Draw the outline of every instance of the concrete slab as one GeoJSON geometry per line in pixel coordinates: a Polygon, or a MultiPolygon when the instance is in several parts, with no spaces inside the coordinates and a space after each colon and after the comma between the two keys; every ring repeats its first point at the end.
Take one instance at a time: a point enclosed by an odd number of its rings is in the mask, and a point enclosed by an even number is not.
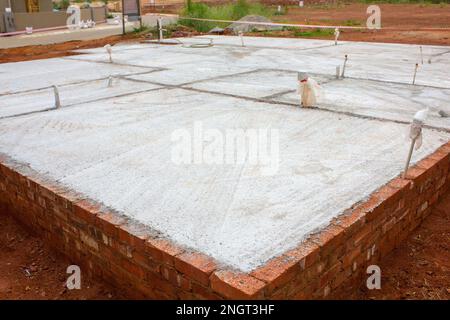
{"type": "MultiPolygon", "coordinates": [[[[114,46],[114,64],[109,63],[102,47],[86,54],[65,58],[0,65],[0,78],[5,85],[0,90],[0,112],[5,116],[41,110],[53,102],[49,85],[59,84],[65,108],[0,119],[0,151],[69,187],[149,226],[175,242],[212,256],[220,262],[244,271],[249,271],[300,243],[309,234],[327,225],[332,218],[363,199],[401,172],[409,145],[406,135],[409,121],[416,110],[429,106],[432,114],[426,124],[440,128],[424,130],[424,146],[414,154],[413,162],[420,160],[450,139],[448,120],[435,116],[438,109],[449,111],[448,101],[450,81],[445,73],[449,58],[444,47],[423,47],[424,51],[434,55],[432,63],[421,65],[417,81],[428,86],[408,86],[417,56],[413,46],[349,43],[331,47],[329,41],[255,38],[246,40],[248,47],[241,47],[233,37],[215,37],[216,46],[204,49],[144,44],[114,46]],[[267,164],[250,162],[212,163],[199,161],[180,164],[173,161],[174,133],[182,131],[187,136],[195,135],[199,126],[223,137],[231,130],[270,130],[270,142],[275,141],[270,175],[265,171],[267,164]],[[323,94],[316,109],[298,109],[297,71],[308,71],[323,85],[323,94]],[[344,52],[351,52],[346,79],[334,80],[336,65],[341,64],[344,52]],[[112,96],[105,79],[111,74],[119,75],[121,79],[112,96]]],[[[206,150],[211,140],[201,136],[200,140],[206,150]]],[[[195,43],[199,39],[183,39],[184,43],[195,43]]]]}
{"type": "Polygon", "coordinates": [[[93,80],[106,78],[110,76],[129,75],[150,72],[160,69],[154,68],[139,68],[131,66],[105,63],[98,63],[60,58],[49,59],[16,63],[10,63],[0,64],[0,75],[1,79],[0,96],[13,93],[44,88],[54,85],[62,85],[93,80]]]}
{"type": "MultiPolygon", "coordinates": [[[[109,79],[87,81],[82,83],[63,85],[58,87],[61,107],[68,107],[77,104],[89,102],[116,96],[120,96],[132,93],[136,93],[155,89],[160,87],[147,83],[138,83],[129,80],[118,78],[112,78],[112,87],[108,87],[109,79]]],[[[14,94],[6,95],[0,99],[0,118],[16,116],[32,112],[45,111],[55,106],[55,98],[53,88],[41,89],[14,94]]]]}
{"type": "MultiPolygon", "coordinates": [[[[313,73],[335,75],[336,66],[342,66],[346,53],[349,58],[346,69],[346,75],[350,77],[403,83],[408,84],[412,83],[416,63],[420,64],[416,79],[416,84],[450,88],[450,80],[447,74],[447,68],[450,63],[450,48],[442,46],[422,46],[423,57],[420,56],[419,46],[411,45],[347,42],[341,42],[336,47],[333,42],[322,40],[305,40],[253,37],[245,37],[246,47],[242,47],[238,37],[210,36],[190,38],[179,38],[186,45],[199,43],[199,38],[213,38],[215,46],[201,49],[195,48],[185,48],[175,45],[165,45],[147,44],[147,48],[143,47],[132,50],[120,50],[115,56],[117,62],[149,66],[164,67],[192,63],[200,63],[205,60],[221,65],[230,65],[246,70],[253,69],[257,66],[268,68],[298,71],[304,70],[313,73]],[[432,63],[427,63],[430,58],[432,63]],[[424,64],[421,64],[423,58],[424,64]]],[[[74,59],[103,61],[107,59],[103,48],[99,48],[96,52],[83,56],[70,57],[74,59]]]]}
{"type": "MultiPolygon", "coordinates": [[[[319,99],[321,107],[340,112],[349,112],[353,114],[397,121],[409,122],[417,111],[422,109],[429,108],[430,110],[427,120],[427,124],[435,127],[450,129],[450,118],[444,118],[439,113],[441,110],[450,115],[450,89],[441,89],[432,87],[407,85],[395,83],[388,83],[370,80],[347,79],[337,80],[321,84],[322,89],[319,99]]],[[[286,103],[298,104],[299,96],[297,92],[290,92],[275,97],[271,100],[286,103]]]]}
{"type": "Polygon", "coordinates": [[[166,85],[179,85],[206,80],[240,74],[252,71],[254,69],[237,67],[229,64],[219,64],[215,61],[205,60],[201,60],[194,63],[184,63],[179,65],[174,69],[164,70],[159,72],[127,76],[126,78],[142,81],[165,84],[166,85]]]}

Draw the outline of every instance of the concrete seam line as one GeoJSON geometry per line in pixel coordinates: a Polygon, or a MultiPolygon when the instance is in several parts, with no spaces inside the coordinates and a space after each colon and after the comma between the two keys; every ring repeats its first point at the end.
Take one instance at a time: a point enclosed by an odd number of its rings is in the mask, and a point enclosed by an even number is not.
{"type": "MultiPolygon", "coordinates": [[[[36,92],[52,88],[51,84],[50,86],[43,87],[24,90],[5,93],[0,93],[0,97],[3,96],[8,96],[27,93],[36,92]]],[[[104,77],[87,80],[83,80],[71,82],[60,85],[58,86],[60,87],[64,87],[68,86],[81,84],[93,82],[103,80],[109,79],[109,75],[104,77]]],[[[168,70],[169,69],[164,69],[162,70],[156,70],[141,72],[132,73],[120,74],[114,75],[117,77],[124,77],[130,76],[141,75],[156,72],[168,70]]]]}

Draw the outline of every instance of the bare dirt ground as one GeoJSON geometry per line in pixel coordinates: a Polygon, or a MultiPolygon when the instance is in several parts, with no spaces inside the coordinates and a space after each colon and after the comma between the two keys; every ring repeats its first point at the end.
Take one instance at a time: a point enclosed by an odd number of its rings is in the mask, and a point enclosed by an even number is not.
{"type": "Polygon", "coordinates": [[[108,37],[101,39],[82,41],[71,41],[62,43],[46,45],[28,46],[16,48],[0,49],[0,63],[14,62],[31,60],[52,58],[73,55],[77,54],[71,51],[74,50],[100,47],[109,44],[113,45],[119,42],[133,41],[137,41],[140,37],[133,34],[123,36],[121,35],[108,37]]]}
{"type": "Polygon", "coordinates": [[[65,285],[70,274],[66,274],[67,267],[72,264],[69,260],[53,251],[39,238],[31,234],[4,212],[0,212],[0,300],[22,300],[37,299],[41,300],[68,299],[74,300],[99,299],[119,299],[123,298],[116,290],[103,283],[81,275],[81,290],[68,290],[65,285]]]}
{"type": "MultiPolygon", "coordinates": [[[[418,44],[441,45],[450,45],[450,30],[443,31],[435,30],[414,31],[415,29],[438,28],[450,28],[450,4],[379,4],[381,11],[381,27],[387,29],[374,31],[368,30],[341,30],[340,40],[379,42],[418,44]],[[393,27],[398,30],[392,30],[393,27]]],[[[365,26],[368,15],[366,12],[368,4],[358,3],[351,3],[345,4],[343,3],[338,5],[330,5],[312,6],[301,8],[289,7],[286,15],[275,16],[271,19],[275,22],[299,24],[365,26]]],[[[321,36],[312,36],[312,38],[324,38],[333,39],[333,35],[325,35],[321,36]]]]}

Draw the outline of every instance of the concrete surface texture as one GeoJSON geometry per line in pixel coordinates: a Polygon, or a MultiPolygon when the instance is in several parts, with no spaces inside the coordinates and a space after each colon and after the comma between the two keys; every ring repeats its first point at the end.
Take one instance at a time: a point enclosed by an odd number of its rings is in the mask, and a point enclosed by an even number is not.
{"type": "MultiPolygon", "coordinates": [[[[311,233],[327,225],[332,218],[370,194],[402,171],[409,146],[408,123],[417,110],[430,106],[430,114],[424,134],[424,146],[413,155],[413,163],[421,159],[450,139],[450,119],[439,116],[438,110],[450,111],[448,102],[450,83],[446,70],[450,61],[449,47],[423,47],[426,62],[420,65],[415,86],[410,85],[416,61],[421,63],[418,46],[342,42],[336,47],[330,41],[256,38],[245,38],[246,47],[241,47],[239,37],[214,37],[215,46],[208,48],[188,48],[175,45],[138,44],[113,46],[114,63],[110,64],[103,48],[83,50],[85,54],[63,58],[0,65],[0,77],[4,85],[0,90],[0,152],[5,153],[66,185],[153,228],[173,241],[212,256],[221,262],[246,272],[297,245],[311,233]],[[223,133],[231,129],[269,129],[278,134],[277,170],[268,175],[263,173],[261,163],[210,164],[206,163],[178,164],[173,161],[173,133],[183,129],[191,135],[199,124],[205,129],[215,129],[223,133]],[[301,109],[297,92],[297,71],[309,72],[323,87],[317,108],[301,109]],[[342,64],[345,53],[349,55],[345,79],[335,79],[335,67],[342,64]],[[53,107],[53,83],[60,88],[62,109],[44,111],[53,107]],[[109,74],[115,74],[114,87],[106,87],[109,74]]],[[[179,39],[186,44],[205,42],[201,38],[179,39]]]]}

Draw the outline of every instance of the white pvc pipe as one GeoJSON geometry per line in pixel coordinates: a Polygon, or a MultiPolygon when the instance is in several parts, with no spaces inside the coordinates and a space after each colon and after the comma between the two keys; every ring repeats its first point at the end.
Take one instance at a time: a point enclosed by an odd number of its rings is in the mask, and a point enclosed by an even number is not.
{"type": "Polygon", "coordinates": [[[413,79],[412,83],[413,85],[415,84],[416,76],[419,64],[418,66],[418,63],[416,63],[415,68],[413,79]]]}
{"type": "Polygon", "coordinates": [[[109,76],[107,85],[108,87],[112,87],[113,85],[113,77],[111,76],[109,76]]]}
{"type": "Polygon", "coordinates": [[[57,109],[61,107],[59,92],[59,91],[56,85],[54,85],[53,88],[54,92],[55,108],[57,109]]]}
{"type": "Polygon", "coordinates": [[[245,46],[243,36],[243,32],[241,31],[239,31],[238,35],[239,35],[241,42],[241,46],[245,47],[243,46],[245,46]]]}
{"type": "Polygon", "coordinates": [[[345,76],[345,72],[346,64],[348,59],[348,55],[345,55],[345,59],[343,64],[342,75],[341,73],[341,78],[344,78],[345,76]]]}
{"type": "Polygon", "coordinates": [[[404,170],[402,178],[404,179],[406,178],[407,170],[408,170],[412,155],[414,147],[416,140],[417,139],[412,139],[411,142],[409,151],[407,159],[404,170]]]}

